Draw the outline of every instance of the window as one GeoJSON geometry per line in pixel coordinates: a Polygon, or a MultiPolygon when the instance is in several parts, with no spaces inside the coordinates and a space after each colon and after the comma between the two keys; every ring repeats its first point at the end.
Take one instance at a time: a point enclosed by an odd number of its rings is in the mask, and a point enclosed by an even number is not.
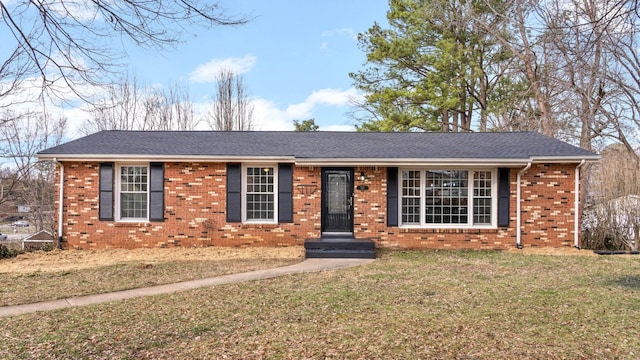
{"type": "Polygon", "coordinates": [[[136,165],[125,165],[119,167],[119,217],[121,220],[136,219],[147,219],[148,215],[148,167],[136,165]]]}
{"type": "Polygon", "coordinates": [[[401,225],[431,227],[495,226],[496,190],[494,170],[485,170],[479,171],[452,169],[436,169],[418,170],[409,169],[400,171],[401,183],[401,225]]]}
{"type": "Polygon", "coordinates": [[[273,222],[277,221],[275,214],[277,209],[276,198],[276,168],[273,166],[262,166],[258,167],[248,166],[245,169],[245,183],[244,202],[245,208],[243,220],[249,222],[273,222]]]}
{"type": "Polygon", "coordinates": [[[402,223],[411,224],[420,224],[420,209],[421,205],[420,178],[420,171],[403,171],[402,190],[402,223]]]}
{"type": "Polygon", "coordinates": [[[492,173],[489,171],[479,171],[475,173],[473,191],[473,224],[491,224],[492,204],[492,173]]]}
{"type": "Polygon", "coordinates": [[[426,177],[425,202],[425,222],[428,224],[466,224],[468,221],[468,212],[467,208],[468,200],[468,171],[435,170],[425,171],[426,177]]]}

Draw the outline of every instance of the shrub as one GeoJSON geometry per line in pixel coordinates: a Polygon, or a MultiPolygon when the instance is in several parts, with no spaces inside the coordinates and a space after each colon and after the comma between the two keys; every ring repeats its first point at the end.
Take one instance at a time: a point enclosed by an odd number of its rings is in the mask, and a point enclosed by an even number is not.
{"type": "Polygon", "coordinates": [[[45,252],[49,252],[55,249],[55,247],[53,243],[49,242],[42,245],[41,250],[45,252]]]}
{"type": "Polygon", "coordinates": [[[20,254],[23,253],[22,249],[15,248],[11,248],[3,244],[1,245],[0,246],[0,259],[3,259],[15,257],[20,254]]]}

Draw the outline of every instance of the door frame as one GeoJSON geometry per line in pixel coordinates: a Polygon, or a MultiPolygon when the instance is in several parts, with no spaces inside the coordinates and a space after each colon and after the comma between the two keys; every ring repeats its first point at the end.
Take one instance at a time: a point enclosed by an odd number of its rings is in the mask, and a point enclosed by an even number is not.
{"type": "Polygon", "coordinates": [[[354,167],[323,167],[321,170],[321,234],[329,234],[353,236],[354,224],[354,167]],[[326,231],[327,213],[327,206],[326,206],[328,186],[326,186],[327,182],[327,174],[332,171],[345,171],[349,173],[349,183],[347,187],[348,192],[347,196],[348,220],[347,228],[342,231],[326,231]]]}

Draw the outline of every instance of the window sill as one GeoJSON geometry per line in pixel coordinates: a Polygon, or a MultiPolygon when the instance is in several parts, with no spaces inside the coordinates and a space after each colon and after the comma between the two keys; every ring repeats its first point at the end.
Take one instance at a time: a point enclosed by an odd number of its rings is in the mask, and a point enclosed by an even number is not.
{"type": "Polygon", "coordinates": [[[141,220],[118,220],[114,221],[114,226],[117,227],[134,227],[145,226],[149,226],[150,222],[149,221],[144,219],[139,219],[141,220]]]}
{"type": "Polygon", "coordinates": [[[240,228],[247,229],[271,229],[279,227],[279,225],[280,224],[271,222],[272,223],[262,223],[250,222],[240,223],[240,228]]]}
{"type": "Polygon", "coordinates": [[[262,225],[267,224],[265,225],[274,224],[278,224],[278,222],[272,219],[256,219],[252,220],[244,219],[242,220],[242,224],[251,224],[262,225]]]}
{"type": "Polygon", "coordinates": [[[493,233],[499,231],[498,227],[487,226],[483,227],[410,227],[400,226],[399,229],[401,233],[493,233]]]}

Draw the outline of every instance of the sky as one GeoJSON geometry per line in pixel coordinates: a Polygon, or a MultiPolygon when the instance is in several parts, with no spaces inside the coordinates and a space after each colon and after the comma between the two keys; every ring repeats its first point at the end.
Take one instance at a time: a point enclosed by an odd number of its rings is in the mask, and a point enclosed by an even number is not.
{"type": "MultiPolygon", "coordinates": [[[[184,36],[184,43],[160,53],[133,47],[126,48],[126,61],[130,71],[142,82],[164,88],[172,83],[187,84],[196,113],[205,113],[215,91],[214,77],[220,67],[227,67],[242,75],[247,92],[254,105],[253,117],[257,130],[293,130],[293,120],[315,119],[321,130],[348,131],[354,129],[352,120],[348,114],[351,109],[348,99],[359,96],[348,74],[363,69],[365,54],[357,45],[357,34],[364,32],[376,22],[386,24],[387,0],[336,0],[314,1],[274,0],[221,0],[229,15],[245,15],[254,19],[248,24],[234,27],[215,27],[209,30],[193,27],[194,34],[184,36]]],[[[89,115],[77,109],[66,109],[71,135],[80,122],[89,115]]]]}

